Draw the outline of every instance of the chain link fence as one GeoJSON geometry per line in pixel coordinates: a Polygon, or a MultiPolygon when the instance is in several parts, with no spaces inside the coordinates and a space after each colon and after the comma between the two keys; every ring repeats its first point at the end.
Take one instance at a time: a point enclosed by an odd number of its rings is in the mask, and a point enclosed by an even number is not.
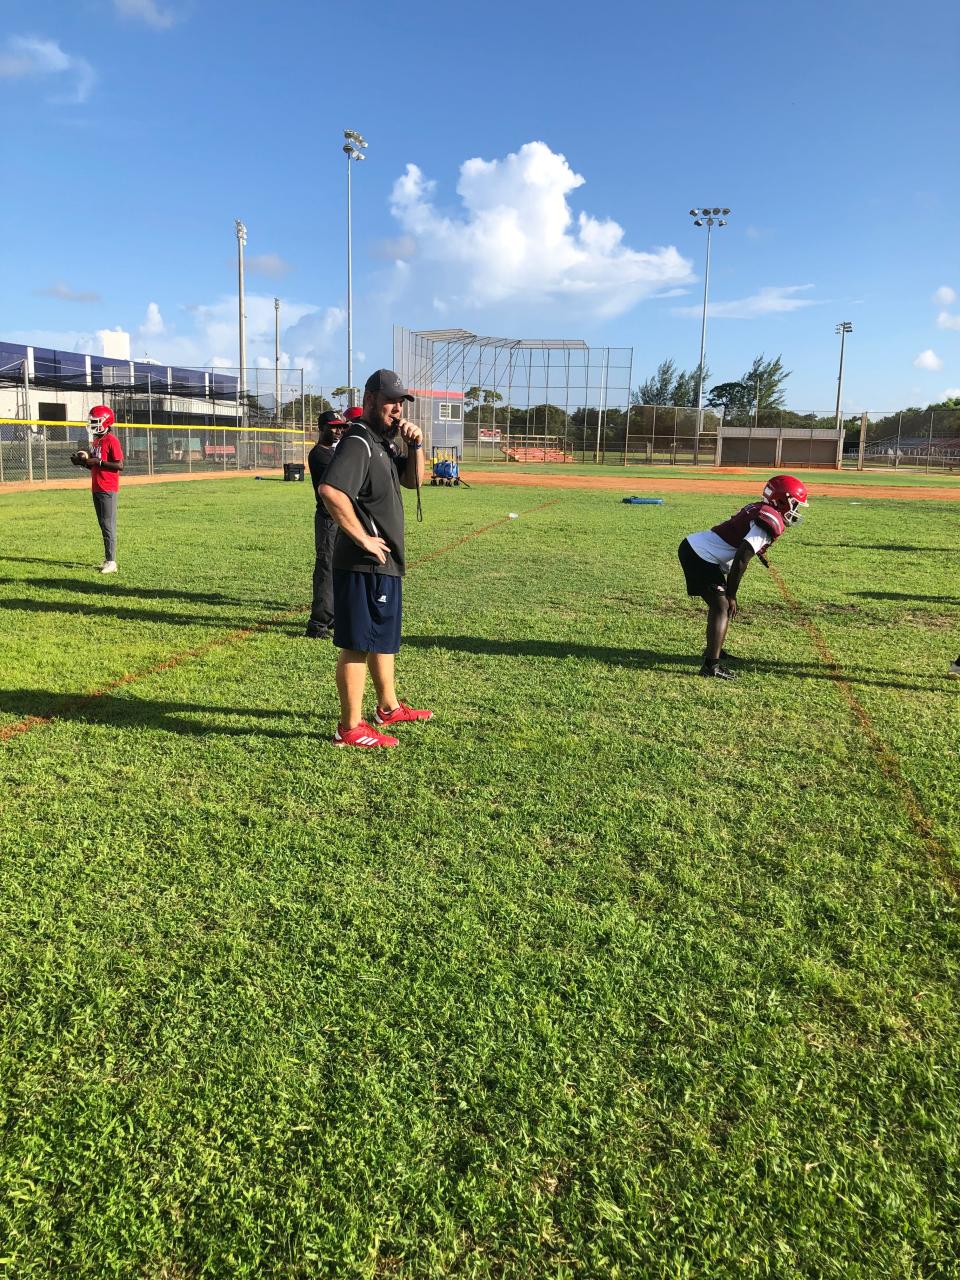
{"type": "Polygon", "coordinates": [[[845,420],[843,462],[844,468],[885,469],[948,473],[960,473],[960,408],[939,408],[867,413],[845,420]]]}
{"type": "MultiPolygon", "coordinates": [[[[177,476],[200,472],[251,472],[281,468],[285,463],[303,463],[312,439],[302,431],[295,429],[215,427],[193,425],[157,426],[118,423],[114,430],[124,451],[124,475],[177,476]]],[[[82,478],[86,473],[72,464],[69,457],[76,449],[90,447],[86,424],[31,425],[8,421],[0,422],[0,483],[27,482],[82,478]]]]}
{"type": "Polygon", "coordinates": [[[859,414],[843,419],[843,433],[838,432],[833,411],[764,410],[746,417],[728,418],[705,408],[698,424],[698,411],[691,407],[633,405],[627,410],[576,409],[568,412],[561,406],[549,404],[516,411],[507,406],[476,405],[466,409],[463,425],[463,461],[508,462],[589,463],[619,466],[654,465],[794,468],[900,468],[924,471],[960,472],[960,409],[913,410],[859,414]],[[860,452],[861,423],[865,423],[863,457],[860,452]]]}
{"type": "Polygon", "coordinates": [[[7,354],[28,353],[0,368],[0,484],[81,478],[82,474],[70,461],[70,453],[90,444],[85,415],[94,404],[103,403],[113,409],[125,458],[125,475],[174,476],[206,471],[235,472],[276,469],[290,463],[303,463],[313,441],[317,414],[331,407],[323,388],[305,384],[303,369],[246,369],[242,396],[237,369],[180,369],[141,362],[99,360],[94,368],[90,357],[7,346],[7,354]]]}
{"type": "Polygon", "coordinates": [[[839,437],[832,414],[761,413],[748,423],[726,422],[721,414],[705,408],[701,415],[695,407],[632,405],[629,410],[582,408],[567,412],[555,405],[536,406],[533,413],[476,406],[465,413],[463,454],[465,461],[534,462],[584,462],[620,466],[665,465],[692,466],[837,467],[839,454],[839,437]]]}

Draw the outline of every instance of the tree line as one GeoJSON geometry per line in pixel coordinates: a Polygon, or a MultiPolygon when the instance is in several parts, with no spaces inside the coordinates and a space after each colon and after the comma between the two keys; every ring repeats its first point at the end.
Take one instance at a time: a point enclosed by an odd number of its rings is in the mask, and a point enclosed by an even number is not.
{"type": "MultiPolygon", "coordinates": [[[[702,377],[704,387],[703,404],[716,411],[722,411],[726,420],[736,420],[782,408],[784,403],[784,385],[791,372],[784,369],[781,355],[768,359],[761,352],[739,379],[717,383],[708,387],[711,372],[705,365],[702,377]]],[[[659,364],[654,374],[641,384],[631,398],[633,405],[692,407],[697,405],[701,377],[699,365],[688,371],[678,368],[674,360],[668,357],[659,364]]]]}

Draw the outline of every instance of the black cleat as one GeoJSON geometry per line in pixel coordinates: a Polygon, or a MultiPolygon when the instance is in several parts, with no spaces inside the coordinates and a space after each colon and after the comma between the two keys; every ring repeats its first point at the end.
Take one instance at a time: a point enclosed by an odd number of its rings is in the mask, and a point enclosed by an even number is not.
{"type": "Polygon", "coordinates": [[[739,678],[736,673],[727,669],[716,663],[705,662],[698,673],[702,677],[717,678],[727,680],[735,680],[739,678]]]}
{"type": "Polygon", "coordinates": [[[304,633],[307,638],[318,639],[330,639],[332,636],[332,632],[316,623],[308,622],[307,626],[304,633]]]}

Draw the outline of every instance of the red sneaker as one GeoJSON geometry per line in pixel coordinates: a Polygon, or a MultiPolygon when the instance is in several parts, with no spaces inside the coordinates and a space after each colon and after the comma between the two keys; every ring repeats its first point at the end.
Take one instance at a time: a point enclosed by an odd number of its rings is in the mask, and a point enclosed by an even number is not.
{"type": "Polygon", "coordinates": [[[406,722],[431,720],[434,714],[431,710],[410,708],[400,700],[397,707],[388,711],[378,706],[375,711],[374,721],[379,725],[389,725],[406,722]]]}
{"type": "Polygon", "coordinates": [[[361,721],[353,729],[345,730],[339,724],[332,740],[334,746],[348,746],[363,749],[390,748],[399,745],[399,739],[380,733],[366,722],[361,721]]]}

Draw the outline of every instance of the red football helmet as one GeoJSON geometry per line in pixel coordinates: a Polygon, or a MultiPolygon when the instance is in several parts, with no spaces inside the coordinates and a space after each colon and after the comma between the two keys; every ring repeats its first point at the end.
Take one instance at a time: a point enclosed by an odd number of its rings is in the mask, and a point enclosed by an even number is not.
{"type": "Polygon", "coordinates": [[[785,524],[789,526],[798,522],[802,517],[801,509],[808,506],[806,486],[797,478],[789,475],[778,475],[771,478],[763,488],[763,499],[782,515],[785,524]]]}
{"type": "Polygon", "coordinates": [[[88,426],[92,435],[101,436],[107,433],[115,424],[115,414],[108,406],[98,405],[91,409],[88,416],[88,426]]]}

